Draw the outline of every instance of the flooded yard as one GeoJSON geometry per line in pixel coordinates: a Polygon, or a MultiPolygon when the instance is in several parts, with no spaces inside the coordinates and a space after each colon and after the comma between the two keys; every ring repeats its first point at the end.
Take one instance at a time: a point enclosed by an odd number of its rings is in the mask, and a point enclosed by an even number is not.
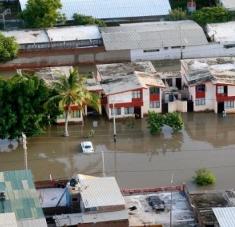
{"type": "MultiPolygon", "coordinates": [[[[132,121],[128,120],[117,121],[117,143],[113,143],[113,130],[112,121],[109,121],[104,118],[96,119],[86,119],[85,126],[79,125],[74,125],[69,127],[70,133],[70,138],[63,138],[63,126],[51,126],[43,135],[28,139],[28,158],[29,168],[32,169],[35,180],[44,180],[49,179],[50,174],[55,178],[68,178],[77,173],[97,175],[102,175],[104,171],[107,176],[115,176],[121,187],[150,187],[170,184],[172,174],[174,174],[174,184],[186,182],[193,191],[196,188],[192,182],[192,177],[196,169],[205,167],[210,169],[217,175],[217,184],[209,188],[226,189],[235,187],[234,179],[235,165],[235,115],[229,115],[224,118],[213,113],[187,113],[182,115],[185,123],[185,128],[180,133],[172,134],[170,128],[164,128],[161,135],[151,136],[148,131],[145,119],[132,121]],[[80,142],[83,141],[91,129],[96,130],[92,139],[96,152],[93,154],[82,154],[80,150],[80,142]],[[98,121],[98,127],[93,128],[93,121],[98,121]],[[104,151],[104,167],[103,165],[101,151],[104,151]]],[[[0,170],[20,169],[24,168],[24,152],[21,144],[16,148],[16,144],[13,145],[14,150],[6,152],[0,151],[0,170]]]]}

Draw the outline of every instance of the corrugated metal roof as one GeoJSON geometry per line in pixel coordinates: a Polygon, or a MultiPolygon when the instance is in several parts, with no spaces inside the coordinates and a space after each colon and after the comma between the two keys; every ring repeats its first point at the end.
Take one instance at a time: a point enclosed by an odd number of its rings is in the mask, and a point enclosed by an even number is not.
{"type": "Polygon", "coordinates": [[[12,31],[2,31],[3,34],[8,37],[13,36],[15,37],[16,41],[20,44],[37,43],[48,43],[49,41],[46,33],[45,30],[14,30],[12,31]]]}
{"type": "Polygon", "coordinates": [[[234,227],[235,225],[235,207],[225,207],[223,208],[212,208],[213,211],[215,215],[220,226],[221,227],[234,227]]]}
{"type": "Polygon", "coordinates": [[[221,4],[227,9],[233,11],[235,11],[235,1],[233,0],[220,0],[221,4]]]}
{"type": "Polygon", "coordinates": [[[81,180],[81,195],[84,205],[85,208],[99,207],[110,206],[120,205],[124,205],[125,203],[124,199],[121,193],[118,185],[114,177],[101,177],[103,178],[85,179],[81,180]]]}
{"type": "Polygon", "coordinates": [[[18,226],[16,227],[47,227],[47,224],[45,218],[40,218],[38,219],[29,219],[21,220],[17,221],[18,226]]]}
{"type": "Polygon", "coordinates": [[[47,29],[47,33],[50,39],[50,41],[64,41],[83,40],[87,40],[100,39],[101,37],[101,35],[97,26],[93,25],[89,26],[90,25],[86,26],[71,26],[67,27],[55,28],[47,29]]]}
{"type": "Polygon", "coordinates": [[[44,219],[44,215],[38,198],[38,195],[34,186],[33,179],[31,171],[21,170],[15,171],[8,171],[0,173],[0,191],[5,192],[5,200],[0,202],[0,213],[5,213],[14,212],[16,216],[17,221],[27,219],[31,219],[32,221],[35,219],[44,219]]]}
{"type": "MultiPolygon", "coordinates": [[[[61,13],[65,13],[67,20],[72,20],[74,13],[78,13],[89,16],[92,16],[96,18],[102,19],[121,18],[138,17],[153,16],[168,15],[171,8],[168,0],[149,0],[145,1],[141,0],[98,0],[100,1],[94,0],[61,0],[62,6],[61,13]]],[[[19,0],[22,10],[26,8],[27,0],[19,0]]]]}
{"type": "Polygon", "coordinates": [[[17,225],[16,218],[14,213],[0,213],[0,227],[18,227],[17,225]]]}
{"type": "Polygon", "coordinates": [[[141,49],[151,49],[167,47],[178,46],[186,46],[203,45],[208,43],[205,35],[201,27],[196,23],[192,21],[172,21],[170,22],[155,22],[132,24],[128,24],[122,25],[118,27],[111,27],[101,28],[101,30],[105,48],[107,50],[118,50],[141,49]]]}

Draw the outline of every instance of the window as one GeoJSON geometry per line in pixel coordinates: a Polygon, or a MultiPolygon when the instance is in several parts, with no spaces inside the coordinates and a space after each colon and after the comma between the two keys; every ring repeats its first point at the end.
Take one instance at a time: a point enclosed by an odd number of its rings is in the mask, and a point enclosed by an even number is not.
{"type": "Polygon", "coordinates": [[[224,86],[217,86],[217,94],[224,94],[224,86]]]}
{"type": "Polygon", "coordinates": [[[143,51],[144,53],[149,52],[159,52],[161,50],[157,49],[148,49],[150,50],[145,50],[143,51]]]}
{"type": "Polygon", "coordinates": [[[173,46],[170,48],[175,49],[181,48],[181,46],[173,46]]]}
{"type": "Polygon", "coordinates": [[[132,98],[141,98],[141,91],[139,90],[135,91],[132,91],[132,98]]]}
{"type": "Polygon", "coordinates": [[[61,114],[56,118],[60,119],[64,119],[65,118],[65,114],[63,114],[65,113],[61,114]]]}
{"type": "Polygon", "coordinates": [[[150,101],[150,108],[160,108],[160,102],[158,101],[150,101]]]}
{"type": "Polygon", "coordinates": [[[205,99],[201,98],[203,99],[197,99],[195,100],[195,104],[196,106],[205,105],[205,99]]]}
{"type": "Polygon", "coordinates": [[[226,109],[230,109],[234,108],[234,101],[232,100],[230,101],[225,101],[224,104],[224,108],[226,109]]]}
{"type": "Polygon", "coordinates": [[[205,92],[205,85],[203,84],[199,85],[196,86],[196,91],[199,92],[205,92]]]}
{"type": "Polygon", "coordinates": [[[112,107],[111,111],[111,115],[116,115],[114,116],[118,115],[121,115],[121,108],[115,108],[113,109],[112,107]]]}
{"type": "Polygon", "coordinates": [[[160,92],[160,89],[157,87],[150,87],[150,95],[157,94],[161,93],[160,92]]]}
{"type": "Polygon", "coordinates": [[[134,114],[134,108],[132,107],[128,107],[124,109],[125,115],[134,114]]]}
{"type": "Polygon", "coordinates": [[[71,115],[71,118],[80,118],[80,111],[78,110],[76,111],[72,111],[70,115],[71,115]]]}

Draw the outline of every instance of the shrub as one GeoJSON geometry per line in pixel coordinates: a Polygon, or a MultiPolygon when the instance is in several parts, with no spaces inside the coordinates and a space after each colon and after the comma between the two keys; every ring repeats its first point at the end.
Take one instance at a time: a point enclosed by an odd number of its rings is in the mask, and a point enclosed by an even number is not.
{"type": "Polygon", "coordinates": [[[164,119],[163,115],[162,115],[158,113],[152,112],[154,111],[149,111],[148,113],[147,124],[148,122],[148,127],[150,131],[150,132],[152,135],[156,134],[160,132],[162,127],[164,123],[164,119]]]}
{"type": "Polygon", "coordinates": [[[183,120],[181,116],[178,112],[174,112],[172,113],[167,113],[165,116],[165,121],[164,123],[173,129],[174,132],[180,131],[183,127],[184,125],[183,120]]]}
{"type": "Polygon", "coordinates": [[[195,172],[196,174],[196,176],[194,178],[196,184],[200,186],[202,186],[211,185],[216,183],[216,178],[214,174],[210,171],[206,169],[202,168],[204,169],[200,169],[195,172]]]}
{"type": "Polygon", "coordinates": [[[91,16],[87,16],[79,14],[75,14],[73,15],[74,23],[77,25],[93,25],[104,26],[102,27],[106,26],[106,23],[104,21],[94,18],[91,16]]]}
{"type": "Polygon", "coordinates": [[[184,20],[188,18],[186,11],[185,11],[180,8],[176,8],[178,9],[174,9],[170,11],[169,15],[168,19],[169,17],[169,20],[174,21],[180,20],[184,20]]]}
{"type": "Polygon", "coordinates": [[[230,20],[231,20],[231,15],[229,12],[229,11],[222,7],[205,7],[201,9],[196,11],[192,14],[192,19],[198,23],[199,24],[203,26],[209,23],[213,23],[226,22],[230,20]]]}
{"type": "Polygon", "coordinates": [[[19,46],[14,37],[6,37],[2,34],[0,32],[0,62],[5,62],[11,60],[16,57],[18,52],[19,46]]]}

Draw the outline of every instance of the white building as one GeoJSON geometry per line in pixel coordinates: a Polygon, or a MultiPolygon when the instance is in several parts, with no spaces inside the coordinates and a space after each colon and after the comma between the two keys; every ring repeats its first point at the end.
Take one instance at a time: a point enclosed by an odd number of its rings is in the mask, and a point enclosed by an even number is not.
{"type": "Polygon", "coordinates": [[[77,207],[79,202],[81,211],[80,213],[74,213],[58,215],[53,216],[55,223],[57,227],[70,226],[79,226],[79,224],[91,227],[95,224],[102,226],[128,226],[128,212],[125,206],[125,202],[124,198],[116,181],[115,177],[84,177],[82,180],[80,177],[75,187],[68,186],[71,197],[72,202],[72,207],[74,202],[77,207]]]}
{"type": "Polygon", "coordinates": [[[104,94],[102,103],[106,111],[108,118],[111,119],[114,114],[116,118],[130,117],[134,116],[142,118],[149,110],[157,112],[161,112],[162,91],[165,86],[159,75],[156,72],[151,62],[136,62],[134,63],[127,63],[113,64],[97,65],[97,79],[100,80],[101,86],[104,94]]]}
{"type": "Polygon", "coordinates": [[[195,48],[194,52],[190,54],[195,55],[195,50],[199,47],[203,48],[207,46],[208,42],[204,33],[202,29],[198,24],[193,21],[168,21],[166,22],[136,23],[137,24],[122,24],[117,27],[111,27],[101,28],[102,35],[104,44],[106,51],[123,50],[130,50],[130,55],[131,61],[151,60],[164,59],[179,59],[183,57],[184,52],[187,52],[188,48],[195,48]]]}
{"type": "MultiPolygon", "coordinates": [[[[117,21],[128,21],[132,20],[136,21],[141,20],[139,21],[147,20],[156,19],[161,19],[168,15],[171,8],[169,0],[148,0],[147,2],[140,0],[98,0],[100,1],[94,0],[61,0],[62,8],[60,12],[66,16],[67,20],[73,20],[73,14],[77,13],[88,16],[91,16],[95,18],[102,19],[108,22],[117,21]]],[[[19,0],[22,11],[26,8],[27,0],[19,0]]]]}
{"type": "Polygon", "coordinates": [[[193,107],[194,111],[213,111],[216,113],[221,113],[224,111],[230,113],[235,113],[235,58],[211,58],[207,59],[197,59],[181,60],[181,67],[182,79],[184,84],[188,89],[191,99],[193,102],[193,107]]]}

